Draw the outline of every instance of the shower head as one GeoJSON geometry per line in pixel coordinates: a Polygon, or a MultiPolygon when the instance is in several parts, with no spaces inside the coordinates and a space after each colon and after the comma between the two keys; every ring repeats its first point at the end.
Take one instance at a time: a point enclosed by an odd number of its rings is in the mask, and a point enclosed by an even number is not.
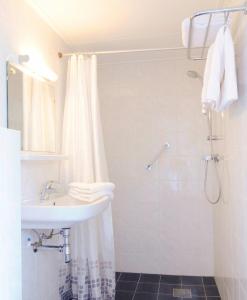
{"type": "Polygon", "coordinates": [[[201,78],[201,75],[200,74],[193,70],[188,70],[187,72],[187,76],[191,78],[201,78]]]}

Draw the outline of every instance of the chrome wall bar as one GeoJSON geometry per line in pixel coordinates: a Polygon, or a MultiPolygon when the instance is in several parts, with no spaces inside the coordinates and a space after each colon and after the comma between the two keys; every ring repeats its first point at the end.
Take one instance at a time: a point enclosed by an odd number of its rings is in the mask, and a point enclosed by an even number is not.
{"type": "Polygon", "coordinates": [[[151,171],[153,166],[155,162],[159,159],[163,152],[164,151],[170,148],[170,144],[169,143],[165,143],[161,149],[156,155],[152,161],[148,164],[145,167],[145,168],[147,171],[151,171]]]}
{"type": "Polygon", "coordinates": [[[214,14],[224,14],[228,17],[230,13],[242,12],[247,15],[247,1],[243,6],[237,7],[233,7],[217,9],[213,9],[202,11],[197,12],[190,17],[190,24],[189,33],[188,44],[187,55],[188,59],[193,60],[204,60],[205,56],[204,55],[207,43],[208,35],[210,28],[211,21],[214,14]],[[197,56],[193,56],[191,53],[192,47],[191,47],[193,39],[193,26],[194,20],[198,17],[202,16],[205,15],[209,15],[209,19],[205,35],[204,42],[202,48],[201,55],[197,56]]]}

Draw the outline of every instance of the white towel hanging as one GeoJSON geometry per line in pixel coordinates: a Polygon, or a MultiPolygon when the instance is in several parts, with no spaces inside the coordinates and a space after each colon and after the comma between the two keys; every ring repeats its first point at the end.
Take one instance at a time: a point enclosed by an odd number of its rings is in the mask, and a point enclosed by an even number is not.
{"type": "Polygon", "coordinates": [[[223,111],[231,104],[238,99],[237,79],[236,75],[235,54],[233,42],[230,30],[228,25],[222,26],[217,34],[216,39],[214,43],[209,49],[205,68],[203,88],[202,91],[202,103],[208,105],[214,110],[219,111],[223,111]]]}

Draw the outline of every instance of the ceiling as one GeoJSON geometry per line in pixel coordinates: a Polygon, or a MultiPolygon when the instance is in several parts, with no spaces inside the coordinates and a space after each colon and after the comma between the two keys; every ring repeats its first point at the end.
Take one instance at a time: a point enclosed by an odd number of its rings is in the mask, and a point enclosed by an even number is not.
{"type": "Polygon", "coordinates": [[[180,32],[181,22],[184,18],[199,10],[218,7],[222,5],[223,0],[68,0],[26,0],[31,7],[50,25],[73,50],[89,50],[87,51],[126,49],[137,48],[170,47],[181,46],[181,36],[180,32]]]}

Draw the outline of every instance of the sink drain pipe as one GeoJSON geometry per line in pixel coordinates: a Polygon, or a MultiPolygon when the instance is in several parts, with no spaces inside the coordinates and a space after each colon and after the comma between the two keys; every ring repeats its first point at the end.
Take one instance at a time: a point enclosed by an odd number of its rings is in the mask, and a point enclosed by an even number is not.
{"type": "Polygon", "coordinates": [[[71,256],[70,241],[70,228],[62,228],[58,233],[54,233],[54,230],[51,231],[49,235],[44,234],[46,233],[39,234],[36,230],[32,230],[38,235],[39,240],[33,243],[31,243],[31,245],[33,248],[33,252],[36,253],[37,253],[39,248],[56,249],[61,253],[65,254],[64,255],[64,257],[65,263],[69,263],[71,260],[71,256]],[[61,235],[63,239],[63,244],[61,245],[44,245],[43,242],[45,240],[51,239],[51,238],[56,235],[61,235]]]}
{"type": "Polygon", "coordinates": [[[69,239],[70,235],[70,228],[64,228],[63,230],[62,228],[62,233],[64,242],[63,246],[63,250],[65,261],[65,263],[69,263],[71,259],[71,255],[69,239]]]}

